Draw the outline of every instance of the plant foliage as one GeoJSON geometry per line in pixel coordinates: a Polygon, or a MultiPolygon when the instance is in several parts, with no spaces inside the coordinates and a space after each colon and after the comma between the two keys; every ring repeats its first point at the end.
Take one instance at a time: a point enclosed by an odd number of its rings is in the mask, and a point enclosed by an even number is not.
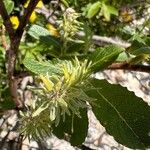
{"type": "Polygon", "coordinates": [[[18,118],[19,126],[17,130],[24,138],[34,139],[38,141],[51,136],[53,134],[70,142],[74,146],[78,146],[83,143],[87,135],[88,125],[87,110],[91,108],[99,121],[105,127],[107,132],[114,137],[117,142],[127,147],[135,149],[145,149],[150,147],[150,106],[140,98],[134,95],[134,93],[119,85],[113,85],[104,80],[94,79],[95,73],[108,69],[126,69],[136,71],[143,71],[149,72],[149,58],[150,53],[149,38],[149,18],[146,18],[145,11],[149,6],[149,1],[142,2],[138,4],[130,0],[119,1],[115,0],[89,0],[85,1],[81,0],[62,0],[54,4],[54,1],[30,0],[17,1],[9,0],[2,0],[0,3],[0,75],[0,115],[2,116],[7,110],[14,109],[19,113],[18,118]],[[33,83],[21,89],[21,86],[26,76],[32,76],[33,83]],[[24,94],[25,90],[30,91],[32,96],[29,99],[19,94],[20,89],[24,94]],[[141,18],[145,18],[145,21],[138,26],[133,24],[141,18]],[[126,41],[120,40],[120,38],[126,41]]]}

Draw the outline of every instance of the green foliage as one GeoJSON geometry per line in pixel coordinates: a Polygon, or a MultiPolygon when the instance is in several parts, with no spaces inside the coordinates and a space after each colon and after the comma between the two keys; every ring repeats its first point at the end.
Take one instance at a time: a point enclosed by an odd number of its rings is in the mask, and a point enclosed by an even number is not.
{"type": "Polygon", "coordinates": [[[98,2],[96,2],[90,6],[89,11],[88,9],[87,17],[90,18],[91,18],[97,14],[101,6],[101,4],[98,0],[98,2]]]}
{"type": "Polygon", "coordinates": [[[132,43],[131,47],[128,48],[128,52],[135,55],[148,54],[150,54],[150,51],[149,40],[147,44],[145,41],[145,40],[140,41],[136,40],[135,39],[132,43]]]}
{"type": "Polygon", "coordinates": [[[6,9],[9,15],[10,13],[11,15],[12,10],[13,12],[14,6],[14,2],[11,0],[5,0],[4,2],[6,9]]]}
{"type": "Polygon", "coordinates": [[[101,14],[105,17],[106,21],[110,21],[110,18],[112,14],[118,16],[118,10],[115,8],[111,6],[107,5],[104,3],[103,2],[101,10],[101,14]]]}
{"type": "Polygon", "coordinates": [[[61,121],[61,123],[57,126],[59,127],[54,128],[54,131],[53,132],[57,137],[62,138],[63,138],[68,141],[71,142],[71,143],[73,146],[80,145],[84,142],[87,135],[88,123],[87,114],[86,110],[82,110],[80,114],[81,116],[80,118],[76,116],[72,115],[74,116],[66,116],[66,120],[65,122],[61,121]]]}
{"type": "Polygon", "coordinates": [[[134,149],[143,149],[149,146],[150,140],[149,132],[150,122],[150,109],[148,105],[140,98],[136,97],[133,93],[128,91],[127,89],[122,87],[119,85],[113,85],[104,80],[92,79],[89,84],[91,85],[91,89],[87,90],[86,93],[90,97],[97,99],[93,105],[92,107],[94,113],[101,123],[105,126],[108,133],[114,136],[115,139],[120,143],[134,149]]]}
{"type": "Polygon", "coordinates": [[[1,90],[1,96],[0,105],[0,109],[4,111],[4,110],[13,109],[15,108],[15,104],[14,103],[11,99],[11,98],[9,94],[10,92],[8,88],[4,88],[2,92],[1,90]]]}
{"type": "Polygon", "coordinates": [[[24,112],[20,111],[20,113],[21,117],[19,121],[20,123],[19,132],[30,139],[38,140],[41,139],[45,138],[46,136],[50,136],[51,134],[51,124],[52,124],[49,116],[49,112],[47,111],[45,111],[48,106],[43,103],[42,105],[40,102],[40,104],[34,101],[32,101],[30,107],[28,107],[28,111],[26,112],[24,112]]]}
{"type": "MultiPolygon", "coordinates": [[[[55,8],[51,2],[44,4],[45,0],[39,2],[46,7],[39,9],[44,11],[39,14],[34,10],[31,15],[29,22],[21,39],[17,39],[22,31],[17,29],[9,31],[7,25],[10,21],[0,19],[0,72],[1,74],[0,79],[1,83],[0,88],[0,112],[9,109],[13,109],[16,107],[13,101],[16,90],[12,92],[12,87],[16,86],[19,88],[22,75],[26,71],[33,77],[34,81],[33,85],[27,86],[27,90],[32,91],[32,98],[26,103],[24,108],[19,111],[19,132],[24,136],[36,140],[41,140],[50,136],[54,133],[59,137],[69,141],[74,146],[78,146],[84,142],[87,132],[88,127],[87,110],[90,104],[96,116],[109,133],[120,143],[128,147],[136,149],[144,149],[150,146],[150,108],[142,99],[137,97],[131,92],[119,85],[113,85],[103,80],[93,79],[94,73],[107,69],[108,66],[115,62],[129,63],[130,66],[145,62],[149,65],[149,58],[150,50],[149,46],[150,40],[148,36],[144,33],[144,29],[149,26],[149,19],[139,26],[132,29],[131,23],[134,18],[142,17],[143,10],[148,6],[147,2],[135,6],[135,2],[130,0],[119,1],[115,0],[89,0],[85,1],[81,0],[61,0],[55,8]],[[132,45],[126,49],[116,45],[106,44],[112,41],[115,36],[122,38],[132,45]],[[105,43],[93,38],[99,36],[112,36],[111,40],[105,43]],[[16,46],[11,45],[17,41],[21,41],[18,49],[12,49],[16,46]],[[55,11],[50,13],[48,18],[47,14],[52,7],[55,11]],[[83,32],[85,36],[78,34],[83,32]],[[2,24],[5,22],[6,27],[2,24]],[[46,11],[46,15],[42,13],[46,11]],[[129,31],[125,30],[129,27],[129,31]],[[11,85],[15,82],[15,86],[11,85]],[[11,35],[10,40],[8,35],[11,35]],[[136,13],[133,11],[137,9],[136,13]],[[10,46],[12,48],[7,50],[10,46]],[[15,38],[12,38],[14,34],[15,38]],[[12,72],[8,75],[11,70],[12,72]]],[[[24,13],[28,12],[24,1],[3,0],[7,12],[9,17],[13,16],[10,20],[14,26],[19,24],[19,19],[22,19],[24,13]]],[[[2,18],[7,18],[7,14],[6,16],[2,18]]]]}
{"type": "Polygon", "coordinates": [[[111,15],[115,15],[118,16],[118,10],[114,7],[110,5],[106,4],[106,3],[105,1],[99,2],[101,1],[98,1],[92,4],[88,4],[86,8],[82,9],[84,10],[84,12],[89,19],[92,18],[97,15],[101,16],[105,16],[103,17],[107,20],[105,21],[110,21],[110,19],[111,15]]]}
{"type": "MultiPolygon", "coordinates": [[[[24,61],[24,65],[31,71],[38,75],[40,80],[40,85],[38,89],[34,88],[40,99],[36,100],[34,105],[29,105],[30,113],[22,113],[22,122],[21,120],[22,127],[21,132],[26,136],[34,138],[42,138],[46,135],[39,129],[43,127],[35,124],[40,124],[36,121],[40,120],[37,118],[43,117],[43,114],[47,114],[48,118],[43,118],[47,123],[44,128],[45,132],[50,129],[53,123],[58,126],[61,120],[65,121],[64,126],[71,125],[69,119],[66,118],[66,114],[70,116],[69,118],[76,117],[74,118],[81,117],[80,113],[80,109],[87,108],[86,102],[93,100],[86,95],[80,87],[86,80],[89,76],[90,63],[86,60],[84,62],[80,62],[77,58],[72,61],[56,61],[54,64],[45,62],[40,62],[36,61],[31,57],[27,57],[24,61]],[[31,118],[33,118],[35,122],[32,126],[26,121],[31,118]],[[42,103],[41,101],[42,98],[42,103]]],[[[74,133],[73,131],[73,135],[72,139],[79,139],[74,143],[80,142],[80,138],[77,138],[76,131],[79,132],[76,128],[74,133]]],[[[81,135],[82,143],[86,133],[85,132],[83,138],[81,135]]],[[[83,126],[85,131],[86,127],[87,126],[83,126]]],[[[69,131],[71,128],[66,129],[69,131]]],[[[74,123],[75,121],[79,119],[75,119],[74,123]]],[[[50,133],[52,132],[47,132],[50,133]]]]}
{"type": "Polygon", "coordinates": [[[56,39],[56,38],[51,36],[49,31],[46,29],[38,25],[33,25],[29,28],[28,33],[29,35],[38,40],[43,40],[41,42],[48,44],[50,47],[50,45],[55,46],[60,48],[60,44],[59,43],[56,39]]]}
{"type": "Polygon", "coordinates": [[[146,61],[144,62],[149,62],[150,51],[150,47],[149,43],[150,39],[146,37],[145,39],[145,37],[141,37],[137,35],[136,37],[136,34],[133,38],[132,44],[128,49],[128,53],[129,53],[135,56],[135,57],[130,60],[129,62],[132,64],[136,64],[146,61]]]}
{"type": "Polygon", "coordinates": [[[116,59],[120,53],[124,51],[124,49],[115,45],[109,45],[103,48],[98,48],[89,56],[89,60],[91,60],[92,61],[91,70],[96,72],[97,71],[98,71],[106,67],[111,64],[115,59],[116,61],[116,59]]]}
{"type": "Polygon", "coordinates": [[[56,65],[54,66],[52,62],[44,61],[46,62],[41,62],[37,61],[32,55],[30,56],[26,56],[23,62],[26,68],[36,74],[41,75],[47,75],[47,74],[51,75],[55,74],[53,75],[60,74],[61,72],[61,71],[58,65],[57,67],[56,65]]]}

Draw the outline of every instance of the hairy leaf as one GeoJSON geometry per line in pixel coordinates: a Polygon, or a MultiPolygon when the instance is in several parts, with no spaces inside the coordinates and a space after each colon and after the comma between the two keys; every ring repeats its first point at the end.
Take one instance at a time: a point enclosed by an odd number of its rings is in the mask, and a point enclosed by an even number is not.
{"type": "Polygon", "coordinates": [[[23,63],[27,69],[36,74],[41,75],[47,75],[48,73],[49,77],[51,75],[60,74],[61,72],[59,67],[55,66],[56,65],[49,63],[51,62],[45,62],[47,61],[43,62],[40,62],[36,60],[35,59],[30,57],[26,57],[23,62],[23,63]]]}
{"type": "Polygon", "coordinates": [[[87,114],[86,110],[82,110],[80,114],[81,116],[81,118],[77,117],[76,115],[74,116],[70,116],[66,115],[65,122],[61,121],[58,126],[54,128],[54,132],[53,133],[59,138],[63,138],[70,141],[73,146],[81,145],[85,140],[87,133],[88,127],[88,123],[87,114]]]}
{"type": "Polygon", "coordinates": [[[101,70],[99,69],[103,69],[109,65],[114,61],[115,61],[119,54],[125,50],[121,47],[114,45],[110,45],[103,48],[101,48],[95,49],[97,50],[93,52],[89,58],[89,61],[90,59],[93,63],[91,67],[92,71],[96,71],[94,72],[101,70]]]}
{"type": "Polygon", "coordinates": [[[106,129],[109,134],[113,135],[116,140],[120,143],[128,147],[136,149],[143,149],[149,146],[150,146],[150,107],[140,98],[135,96],[133,92],[129,92],[126,88],[122,87],[119,85],[113,85],[104,80],[92,79],[90,82],[91,86],[92,84],[93,89],[86,91],[87,95],[93,98],[97,99],[97,101],[95,101],[95,105],[93,105],[93,111],[98,119],[103,125],[106,129]]]}
{"type": "Polygon", "coordinates": [[[50,32],[46,29],[38,25],[32,25],[28,31],[28,34],[34,38],[41,41],[42,42],[48,45],[50,45],[50,44],[57,47],[60,47],[60,43],[59,43],[57,39],[56,41],[56,38],[50,35],[50,32]]]}

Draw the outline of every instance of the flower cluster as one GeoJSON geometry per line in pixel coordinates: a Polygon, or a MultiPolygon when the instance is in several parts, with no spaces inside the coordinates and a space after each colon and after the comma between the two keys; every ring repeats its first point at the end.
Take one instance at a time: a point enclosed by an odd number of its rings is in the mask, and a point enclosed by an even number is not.
{"type": "Polygon", "coordinates": [[[22,119],[21,122],[21,132],[25,135],[29,137],[37,138],[38,136],[41,137],[40,135],[47,135],[45,131],[49,131],[50,134],[51,132],[51,128],[53,124],[56,126],[59,124],[61,116],[65,122],[65,115],[76,115],[80,117],[80,108],[84,108],[88,106],[86,102],[90,100],[83,91],[81,87],[86,81],[86,80],[89,76],[89,71],[91,63],[86,60],[82,62],[80,62],[76,57],[75,60],[71,61],[62,61],[60,64],[59,62],[57,67],[61,68],[61,71],[60,75],[41,75],[38,77],[40,81],[40,87],[36,90],[37,98],[34,102],[33,100],[32,103],[29,107],[29,111],[26,113],[21,112],[22,119]]]}
{"type": "Polygon", "coordinates": [[[80,17],[80,14],[75,12],[75,10],[71,8],[67,8],[69,9],[66,9],[65,13],[64,13],[62,21],[59,22],[60,25],[59,26],[61,34],[64,38],[66,40],[73,40],[71,39],[77,32],[78,31],[82,29],[81,25],[82,27],[82,23],[77,20],[78,17],[80,17]]]}

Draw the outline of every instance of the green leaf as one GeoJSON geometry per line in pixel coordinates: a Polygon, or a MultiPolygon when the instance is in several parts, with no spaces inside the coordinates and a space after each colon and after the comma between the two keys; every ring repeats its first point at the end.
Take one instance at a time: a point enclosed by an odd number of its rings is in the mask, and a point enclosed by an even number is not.
{"type": "Polygon", "coordinates": [[[137,97],[136,97],[134,93],[129,91],[125,88],[119,85],[113,85],[104,80],[93,79],[89,82],[94,88],[89,89],[91,90],[86,91],[86,93],[89,97],[97,99],[97,101],[95,101],[95,105],[92,106],[94,114],[96,115],[97,119],[101,122],[104,127],[106,127],[107,132],[111,135],[120,143],[130,148],[137,149],[143,149],[149,146],[150,146],[150,108],[147,103],[144,102],[141,98],[137,97]]]}
{"type": "Polygon", "coordinates": [[[145,20],[143,24],[144,27],[150,27],[150,18],[146,20],[145,20]]]}
{"type": "Polygon", "coordinates": [[[150,46],[145,43],[144,43],[141,41],[134,40],[132,43],[132,45],[128,48],[128,52],[134,55],[149,54],[150,54],[150,46]]]}
{"type": "Polygon", "coordinates": [[[98,48],[93,52],[89,58],[89,60],[93,62],[93,64],[91,66],[91,70],[97,72],[95,71],[100,71],[98,70],[103,69],[109,65],[114,61],[115,61],[119,54],[124,51],[124,48],[114,45],[110,45],[108,46],[107,46],[103,48],[98,48]]]}
{"type": "Polygon", "coordinates": [[[101,2],[95,2],[95,3],[91,5],[88,11],[87,16],[89,18],[91,18],[97,14],[100,9],[101,5],[101,2]]]}
{"type": "Polygon", "coordinates": [[[69,5],[67,1],[65,0],[61,0],[62,3],[67,7],[69,7],[69,5]]]}
{"type": "Polygon", "coordinates": [[[128,61],[130,64],[138,64],[144,61],[147,61],[149,59],[149,55],[145,54],[140,54],[142,55],[137,55],[137,56],[133,58],[128,61]]]}
{"type": "Polygon", "coordinates": [[[107,4],[107,8],[110,14],[112,14],[116,16],[118,16],[118,11],[115,7],[108,5],[107,4]]]}
{"type": "Polygon", "coordinates": [[[54,129],[53,133],[59,138],[65,138],[67,141],[68,137],[70,137],[70,141],[73,146],[77,146],[82,144],[84,142],[87,135],[88,125],[87,113],[86,110],[82,110],[80,114],[81,116],[81,118],[77,117],[76,115],[74,116],[70,116],[66,115],[65,120],[65,122],[61,121],[60,122],[58,126],[54,128],[54,129]],[[67,135],[68,133],[68,136],[66,137],[65,135],[67,135]]]}
{"type": "Polygon", "coordinates": [[[33,111],[32,117],[34,117],[39,116],[46,108],[47,110],[48,105],[44,107],[42,104],[41,106],[38,106],[40,107],[36,110],[35,111],[34,113],[33,111]]]}
{"type": "Polygon", "coordinates": [[[103,2],[101,10],[101,14],[105,17],[106,21],[110,21],[111,14],[118,16],[118,11],[115,7],[108,5],[107,5],[103,2]]]}
{"type": "Polygon", "coordinates": [[[40,62],[29,56],[26,56],[23,62],[23,63],[27,69],[36,74],[41,75],[48,75],[46,74],[51,75],[60,74],[61,72],[59,67],[49,62],[40,62]]]}
{"type": "Polygon", "coordinates": [[[102,15],[105,17],[106,21],[110,21],[110,13],[106,4],[103,3],[101,11],[102,15]]]}
{"type": "Polygon", "coordinates": [[[44,43],[50,45],[50,44],[57,47],[60,47],[60,44],[56,38],[50,35],[50,32],[46,29],[38,25],[33,25],[29,28],[28,33],[29,35],[38,40],[39,40],[44,43]]]}
{"type": "Polygon", "coordinates": [[[4,3],[5,6],[8,14],[9,14],[13,11],[14,7],[14,2],[11,0],[5,0],[4,3]]]}
{"type": "Polygon", "coordinates": [[[121,53],[120,53],[117,59],[115,60],[121,62],[125,61],[129,61],[129,59],[136,57],[134,55],[130,55],[125,51],[121,53]]]}

